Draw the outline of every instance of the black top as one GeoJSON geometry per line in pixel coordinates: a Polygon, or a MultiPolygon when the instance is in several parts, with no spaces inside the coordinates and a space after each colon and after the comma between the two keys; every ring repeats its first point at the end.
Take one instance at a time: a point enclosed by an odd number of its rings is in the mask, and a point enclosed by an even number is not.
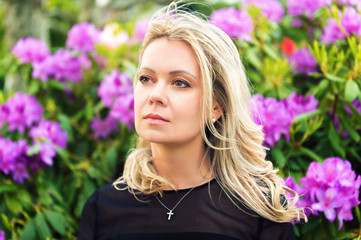
{"type": "MultiPolygon", "coordinates": [[[[128,190],[119,191],[109,184],[95,191],[87,201],[84,207],[81,219],[78,240],[109,239],[134,240],[166,240],[190,239],[205,240],[244,240],[248,239],[275,240],[295,239],[292,223],[276,223],[262,218],[239,203],[240,210],[226,195],[215,178],[208,183],[194,188],[179,204],[173,211],[174,215],[168,220],[168,210],[156,199],[155,195],[136,195],[141,201],[137,200],[128,190]]],[[[158,199],[171,210],[190,189],[164,191],[164,197],[158,199]]]]}

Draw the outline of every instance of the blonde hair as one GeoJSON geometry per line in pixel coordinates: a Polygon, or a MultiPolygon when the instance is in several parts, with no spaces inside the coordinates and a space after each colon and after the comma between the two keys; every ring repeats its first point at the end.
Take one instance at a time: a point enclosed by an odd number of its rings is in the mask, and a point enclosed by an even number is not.
{"type": "MultiPolygon", "coordinates": [[[[195,52],[201,71],[202,80],[201,121],[201,128],[203,137],[210,156],[211,170],[216,176],[219,183],[233,202],[238,201],[261,216],[275,222],[289,222],[296,219],[306,219],[303,210],[295,207],[298,197],[297,193],[286,187],[283,180],[276,173],[271,162],[265,160],[266,150],[262,145],[264,138],[261,126],[256,125],[252,118],[249,107],[250,93],[247,78],[237,50],[231,39],[221,30],[196,15],[179,9],[176,3],[172,3],[157,12],[152,18],[139,56],[141,62],[144,51],[150,43],[156,39],[165,38],[172,40],[180,40],[189,44],[195,52]],[[223,111],[222,117],[214,123],[211,120],[214,99],[223,111]],[[294,197],[286,201],[286,191],[290,192],[294,197]]],[[[139,137],[136,149],[131,152],[125,163],[123,175],[112,184],[119,190],[118,184],[126,184],[126,188],[135,195],[140,192],[146,194],[156,193],[161,195],[163,186],[173,186],[170,182],[158,175],[153,165],[149,142],[139,137]]]]}

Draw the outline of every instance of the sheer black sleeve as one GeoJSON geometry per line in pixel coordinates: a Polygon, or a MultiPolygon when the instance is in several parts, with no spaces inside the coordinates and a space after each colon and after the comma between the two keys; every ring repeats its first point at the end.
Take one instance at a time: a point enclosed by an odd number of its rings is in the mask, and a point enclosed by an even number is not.
{"type": "Polygon", "coordinates": [[[260,227],[259,240],[275,240],[273,239],[282,240],[295,240],[295,236],[293,227],[292,223],[275,223],[271,221],[265,219],[261,219],[260,222],[261,226],[260,227]]]}
{"type": "Polygon", "coordinates": [[[96,191],[90,196],[85,204],[83,209],[81,218],[79,228],[78,240],[95,240],[96,238],[96,232],[97,228],[96,223],[97,213],[96,208],[96,204],[98,196],[98,191],[96,191]]]}

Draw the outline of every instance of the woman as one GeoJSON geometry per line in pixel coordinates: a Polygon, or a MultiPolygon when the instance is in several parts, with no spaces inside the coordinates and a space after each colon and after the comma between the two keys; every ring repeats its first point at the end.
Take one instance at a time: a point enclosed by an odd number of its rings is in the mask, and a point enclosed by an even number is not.
{"type": "Polygon", "coordinates": [[[290,222],[295,219],[306,218],[301,209],[297,209],[294,205],[297,200],[297,194],[285,186],[281,178],[277,176],[270,162],[265,160],[265,150],[262,144],[264,137],[260,127],[253,122],[248,105],[250,94],[245,73],[236,48],[230,38],[218,28],[191,14],[181,11],[173,3],[158,12],[152,19],[139,56],[139,66],[134,82],[135,127],[139,137],[137,147],[127,158],[122,176],[112,184],[98,189],[88,200],[84,208],[80,226],[79,239],[294,239],[293,227],[290,222]],[[292,201],[287,201],[285,190],[295,195],[292,201]]]}

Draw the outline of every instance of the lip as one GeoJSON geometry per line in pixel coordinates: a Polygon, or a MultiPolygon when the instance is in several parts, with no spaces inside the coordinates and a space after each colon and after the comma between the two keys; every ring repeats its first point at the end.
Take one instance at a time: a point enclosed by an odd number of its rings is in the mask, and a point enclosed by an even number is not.
{"type": "Polygon", "coordinates": [[[169,121],[161,116],[157,114],[155,114],[149,113],[151,114],[147,114],[144,118],[144,119],[148,124],[153,125],[160,125],[168,123],[169,121]]]}

